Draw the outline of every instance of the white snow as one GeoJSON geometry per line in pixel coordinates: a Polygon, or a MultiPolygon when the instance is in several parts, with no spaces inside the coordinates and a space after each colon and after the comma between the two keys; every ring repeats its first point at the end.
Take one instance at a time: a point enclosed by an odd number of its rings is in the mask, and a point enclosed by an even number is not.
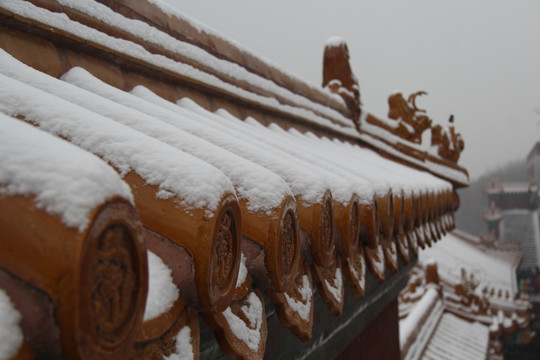
{"type": "Polygon", "coordinates": [[[470,322],[459,317],[451,313],[445,312],[435,330],[429,343],[426,348],[422,358],[428,360],[468,360],[483,359],[487,358],[487,353],[489,346],[489,332],[488,327],[478,322],[470,322]]]}
{"type": "Polygon", "coordinates": [[[338,303],[342,301],[342,296],[343,280],[341,270],[342,269],[338,266],[336,269],[334,276],[333,284],[332,284],[325,279],[324,281],[327,289],[338,303]]]}
{"type": "Polygon", "coordinates": [[[298,290],[301,297],[301,301],[298,301],[293,298],[289,296],[287,292],[284,293],[287,303],[291,309],[297,313],[303,320],[308,321],[311,310],[312,304],[312,298],[313,296],[311,284],[307,275],[302,275],[302,286],[298,290]]]}
{"type": "Polygon", "coordinates": [[[234,48],[236,48],[243,53],[248,54],[258,59],[260,62],[268,67],[273,69],[280,73],[286,78],[290,79],[295,82],[299,82],[305,87],[309,88],[309,91],[318,93],[319,97],[328,98],[328,103],[332,103],[332,107],[341,109],[345,109],[346,106],[342,98],[333,94],[329,94],[325,92],[317,85],[306,82],[295,74],[290,72],[283,68],[281,68],[270,60],[259,55],[235,41],[224,37],[220,33],[205,25],[193,19],[182,13],[177,9],[160,0],[147,0],[159,8],[168,15],[179,19],[188,23],[200,33],[205,33],[219,39],[234,48]]]}
{"type": "MultiPolygon", "coordinates": [[[[59,216],[66,226],[84,231],[88,225],[91,212],[98,206],[114,196],[120,196],[133,203],[131,191],[114,170],[97,157],[65,141],[53,136],[19,120],[10,117],[0,112],[0,172],[0,194],[11,195],[35,196],[36,206],[55,216],[59,216]]],[[[0,92],[10,91],[9,83],[3,83],[0,92]]]]}
{"type": "MultiPolygon", "coordinates": [[[[235,86],[197,68],[148,51],[141,46],[130,41],[112,37],[95,29],[71,20],[64,14],[51,12],[28,3],[15,0],[3,0],[2,7],[18,15],[74,35],[90,43],[94,43],[111,51],[121,53],[148,64],[152,67],[157,67],[177,74],[181,77],[190,79],[198,83],[202,82],[212,87],[217,88],[249,101],[305,119],[310,122],[319,124],[350,136],[358,135],[351,122],[339,112],[311,101],[284,88],[278,86],[271,81],[253,75],[249,72],[236,64],[217,59],[197,47],[190,48],[187,54],[198,53],[196,59],[211,66],[215,66],[224,74],[230,75],[229,71],[242,79],[250,82],[254,85],[264,89],[268,88],[286,98],[294,99],[298,104],[294,105],[282,104],[275,97],[262,96],[235,86]],[[336,124],[325,117],[318,115],[313,111],[324,113],[341,124],[336,124]]],[[[174,40],[173,48],[185,46],[186,50],[191,45],[174,40]]],[[[114,21],[128,22],[133,20],[126,19],[120,20],[113,16],[114,21]]],[[[135,25],[128,26],[140,27],[136,21],[135,25]]],[[[146,35],[145,40],[150,41],[146,35]]]]}
{"type": "MultiPolygon", "coordinates": [[[[365,115],[368,111],[363,111],[362,126],[367,134],[359,134],[350,120],[335,110],[312,101],[257,75],[234,63],[217,58],[197,47],[174,38],[142,22],[124,17],[97,3],[92,3],[87,0],[83,3],[66,1],[66,5],[108,24],[134,33],[146,42],[154,43],[169,50],[190,58],[192,62],[200,64],[205,67],[212,68],[223,76],[232,76],[266,92],[274,93],[276,96],[265,96],[256,94],[237,87],[197,68],[148,51],[141,46],[133,42],[109,36],[97,30],[71,20],[64,14],[51,12],[45,9],[37,7],[30,3],[13,0],[5,0],[2,4],[3,8],[25,18],[31,19],[50,27],[69,33],[83,40],[114,52],[118,52],[154,67],[175,73],[182,77],[214,87],[244,99],[284,113],[303,118],[309,122],[321,125],[342,134],[363,140],[380,148],[393,155],[419,165],[445,177],[464,183],[468,182],[467,176],[461,172],[429,161],[423,162],[403,154],[382,141],[374,138],[367,133],[381,132],[379,136],[394,143],[404,141],[382,129],[365,123],[365,115]],[[292,101],[294,105],[283,104],[276,99],[277,95],[292,101]]],[[[322,92],[323,96],[330,97],[334,103],[337,97],[314,87],[315,91],[322,92]]],[[[405,142],[408,147],[418,147],[410,142],[405,142]]],[[[173,14],[177,17],[182,18],[178,13],[173,14]]]]}
{"type": "MultiPolygon", "coordinates": [[[[234,184],[239,197],[247,200],[248,211],[268,211],[278,207],[286,195],[293,196],[290,188],[281,177],[263,167],[243,158],[177,127],[175,124],[189,122],[185,117],[126,92],[122,91],[107,84],[96,78],[82,68],[73,68],[61,77],[70,85],[52,78],[45,85],[45,79],[39,86],[48,92],[56,95],[146,134],[185,152],[195,156],[211,164],[222,171],[234,184]]],[[[223,135],[212,129],[207,132],[212,132],[216,137],[223,135]]]]}
{"type": "Polygon", "coordinates": [[[19,62],[3,51],[0,51],[1,66],[0,71],[21,78],[28,84],[0,75],[0,81],[3,85],[0,89],[0,111],[14,116],[21,115],[41,128],[51,133],[68,139],[73,143],[100,156],[114,166],[123,176],[133,170],[149,184],[176,195],[180,203],[187,208],[206,208],[211,211],[215,210],[222,195],[226,192],[235,193],[232,183],[221,171],[201,160],[130,128],[36,88],[47,82],[49,77],[34,70],[19,62]]]}
{"type": "Polygon", "coordinates": [[[236,286],[236,288],[239,288],[246,280],[248,272],[246,265],[246,258],[242,252],[241,254],[241,258],[240,263],[238,276],[236,286]]]}
{"type": "Polygon", "coordinates": [[[15,356],[23,341],[23,334],[20,327],[21,315],[14,307],[11,300],[5,292],[0,288],[0,360],[7,360],[15,356]]]}
{"type": "Polygon", "coordinates": [[[176,352],[168,356],[163,357],[164,360],[194,360],[194,354],[191,335],[191,330],[189,326],[184,326],[175,337],[175,348],[176,352]]]}
{"type": "Polygon", "coordinates": [[[479,281],[478,288],[489,287],[495,287],[509,290],[512,294],[518,290],[513,288],[514,284],[513,277],[513,266],[511,261],[506,261],[501,258],[496,257],[482,251],[451,233],[447,233],[445,237],[430,248],[427,248],[419,254],[419,263],[424,264],[430,259],[434,258],[437,262],[439,275],[458,284],[461,279],[461,268],[465,269],[468,274],[474,273],[477,280],[479,281]]]}
{"type": "Polygon", "coordinates": [[[422,298],[414,307],[407,317],[399,322],[399,327],[400,347],[402,351],[409,342],[411,342],[410,346],[406,349],[405,359],[418,359],[421,354],[428,343],[442,315],[444,308],[442,301],[436,289],[430,286],[426,291],[422,298]]]}
{"type": "Polygon", "coordinates": [[[172,279],[172,272],[157,255],[150,251],[147,251],[148,259],[148,274],[149,280],[146,306],[143,320],[146,321],[156,318],[171,309],[174,303],[179,298],[179,291],[172,279]]]}
{"type": "MultiPolygon", "coordinates": [[[[137,96],[152,102],[172,111],[186,116],[183,121],[171,121],[170,123],[236,154],[267,168],[282,177],[289,186],[295,196],[300,196],[302,200],[309,204],[321,202],[325,193],[331,186],[328,176],[333,176],[291,154],[263,143],[249,135],[245,134],[237,129],[249,127],[245,124],[240,124],[238,128],[224,122],[222,117],[207,111],[188,99],[183,99],[179,102],[180,106],[170,103],[142,86],[137,86],[130,92],[137,96]]],[[[342,191],[337,194],[332,194],[338,201],[349,202],[353,191],[350,183],[340,180],[343,186],[341,186],[342,191]]]]}
{"type": "Polygon", "coordinates": [[[253,351],[258,351],[261,340],[261,333],[260,333],[264,311],[264,307],[258,296],[254,292],[250,292],[250,294],[246,297],[245,301],[246,303],[240,308],[249,322],[249,328],[245,322],[233,313],[232,312],[230,306],[222,313],[227,321],[231,330],[235,337],[242,341],[253,351]]]}
{"type": "Polygon", "coordinates": [[[345,40],[342,37],[338,36],[332,36],[326,40],[326,47],[337,47],[343,44],[346,44],[345,40]]]}
{"type": "Polygon", "coordinates": [[[366,148],[340,141],[336,139],[332,141],[324,137],[320,138],[310,132],[303,134],[295,129],[291,129],[286,132],[278,126],[273,124],[268,128],[281,134],[287,134],[301,144],[306,151],[311,151],[322,162],[333,165],[342,176],[346,176],[345,172],[349,173],[348,177],[353,176],[363,179],[369,183],[377,195],[382,196],[386,195],[390,189],[395,193],[399,194],[403,190],[404,196],[410,196],[413,192],[427,189],[436,190],[451,189],[451,184],[423,171],[419,171],[387,159],[366,148]]]}
{"type": "Polygon", "coordinates": [[[376,257],[370,257],[370,262],[375,268],[379,273],[384,274],[385,267],[385,263],[384,252],[382,246],[380,244],[376,246],[376,257]]]}
{"type": "Polygon", "coordinates": [[[273,124],[266,128],[254,119],[249,117],[244,121],[239,120],[223,110],[219,110],[215,113],[221,115],[228,125],[233,126],[236,132],[240,132],[252,138],[261,144],[265,144],[271,148],[278,149],[285,153],[294,154],[295,157],[302,160],[311,167],[314,167],[320,174],[324,174],[328,179],[332,194],[338,199],[344,199],[349,200],[353,193],[357,194],[362,203],[368,203],[372,201],[373,197],[373,193],[372,186],[364,179],[352,174],[345,168],[338,166],[332,161],[325,161],[325,158],[318,153],[318,148],[317,144],[310,146],[294,138],[278,126],[273,124]]]}
{"type": "Polygon", "coordinates": [[[115,28],[125,30],[149,43],[157,45],[171,52],[188,58],[198,64],[202,69],[207,68],[217,72],[220,77],[230,78],[248,84],[262,92],[270,92],[288,101],[301,108],[309,109],[341,122],[342,126],[351,127],[351,121],[338,112],[327,106],[321,105],[278,85],[274,82],[252,73],[245,68],[233,62],[218,58],[199,47],[179,40],[142,21],[127,18],[108,7],[92,0],[58,0],[63,5],[75,9],[91,16],[115,28]]]}

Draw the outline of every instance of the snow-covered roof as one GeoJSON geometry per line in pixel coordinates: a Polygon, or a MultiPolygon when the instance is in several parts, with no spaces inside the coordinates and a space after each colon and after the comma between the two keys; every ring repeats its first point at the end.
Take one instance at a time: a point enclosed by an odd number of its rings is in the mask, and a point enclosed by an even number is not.
{"type": "MultiPolygon", "coordinates": [[[[405,154],[392,145],[404,145],[427,155],[427,149],[402,139],[384,130],[361,120],[362,132],[358,133],[352,120],[343,114],[347,112],[340,97],[328,91],[318,88],[285,73],[274,65],[256,57],[223,38],[214,32],[199,25],[168,7],[153,7],[154,12],[166,11],[169,21],[164,30],[139,19],[133,19],[103,4],[91,0],[77,1],[61,1],[63,8],[70,16],[50,11],[27,2],[8,0],[2,4],[5,10],[62,33],[68,34],[78,41],[86,43],[143,65],[210,88],[238,99],[282,114],[289,117],[301,119],[312,126],[321,127],[346,137],[363,141],[391,155],[462,185],[468,183],[467,175],[462,171],[428,159],[420,160],[405,154]],[[199,42],[205,36],[230,49],[219,55],[199,42]],[[243,54],[258,64],[258,69],[251,69],[247,63],[239,64],[228,55],[236,52],[243,54]],[[193,32],[189,42],[174,35],[179,31],[174,26],[183,26],[193,32]],[[292,89],[307,89],[296,94],[292,89]]],[[[125,5],[135,11],[138,5],[128,1],[125,5]]],[[[362,119],[366,117],[367,111],[363,111],[362,119]]]]}
{"type": "Polygon", "coordinates": [[[451,232],[446,235],[444,239],[431,247],[426,249],[419,254],[419,263],[423,264],[434,258],[437,262],[440,276],[454,283],[458,283],[461,278],[461,269],[465,269],[468,274],[473,273],[481,288],[486,287],[508,290],[513,294],[517,291],[513,263],[505,259],[493,256],[481,250],[451,232]]]}
{"type": "Polygon", "coordinates": [[[424,352],[422,359],[437,360],[464,360],[485,359],[488,351],[489,335],[489,329],[486,325],[476,322],[470,322],[460,318],[450,313],[443,314],[437,327],[433,334],[431,339],[424,352]]]}
{"type": "MultiPolygon", "coordinates": [[[[125,184],[114,170],[97,157],[82,150],[78,147],[0,112],[0,182],[0,195],[11,195],[34,196],[37,207],[43,209],[52,215],[60,217],[65,225],[77,229],[81,232],[89,225],[89,215],[99,205],[116,196],[124,198],[133,203],[133,199],[130,188],[125,184]]],[[[7,90],[8,82],[3,83],[2,90],[7,90]]]]}
{"type": "MultiPolygon", "coordinates": [[[[183,306],[198,306],[224,349],[232,356],[263,358],[267,337],[265,291],[277,310],[269,313],[304,341],[312,336],[315,301],[322,300],[335,316],[341,314],[348,297],[347,281],[358,298],[371,290],[370,301],[348,303],[350,316],[303,348],[305,355],[315,351],[372,309],[384,309],[378,299],[391,292],[395,298],[407,263],[418,254],[416,236],[406,239],[399,226],[389,226],[400,211],[383,198],[392,193],[396,202],[414,197],[426,210],[410,216],[408,229],[429,243],[452,226],[449,193],[467,183],[466,170],[438,161],[422,147],[365,121],[366,110],[360,120],[338,94],[306,83],[158,2],[133,0],[113,2],[57,0],[42,2],[5,0],[0,6],[1,15],[28,37],[38,36],[54,50],[35,57],[32,53],[43,50],[31,41],[21,40],[22,52],[0,49],[0,125],[0,152],[9,156],[0,158],[0,194],[33,195],[38,206],[62,218],[66,224],[84,231],[90,210],[115,195],[134,201],[127,183],[132,187],[137,211],[148,230],[143,236],[149,248],[147,263],[149,271],[146,310],[136,318],[143,321],[141,333],[126,346],[142,352],[141,339],[151,345],[167,342],[164,358],[197,358],[199,342],[198,316],[183,306]],[[238,273],[236,288],[221,283],[232,296],[220,303],[222,312],[206,308],[214,293],[214,277],[238,273]],[[290,285],[278,290],[272,287],[277,266],[270,268],[268,259],[287,262],[292,253],[300,266],[287,274],[290,285]],[[329,241],[328,264],[317,260],[311,251],[318,245],[317,231],[329,241]],[[373,223],[370,232],[382,238],[380,244],[364,244],[367,236],[359,223],[367,215],[373,223]],[[355,249],[348,256],[337,250],[342,230],[355,249]],[[254,227],[269,235],[268,243],[249,238],[254,227]],[[212,216],[228,198],[230,207],[221,218],[212,216]],[[175,251],[184,245],[183,262],[175,264],[175,251]],[[399,263],[395,241],[405,241],[399,248],[407,252],[399,263]],[[387,214],[377,213],[376,205],[389,210],[387,214]],[[312,272],[319,290],[313,290],[312,272]],[[37,60],[44,55],[50,63],[37,60]],[[385,229],[380,232],[378,219],[385,229]]],[[[333,38],[327,45],[342,45],[344,40],[333,38]]],[[[390,128],[394,123],[384,117],[381,121],[390,128]]],[[[443,303],[432,291],[437,307],[443,303]]],[[[409,339],[416,326],[409,326],[409,339]]]]}
{"type": "Polygon", "coordinates": [[[235,193],[232,183],[221,171],[203,161],[147,135],[115,122],[94,112],[40,89],[50,78],[17,61],[1,49],[0,56],[4,65],[1,70],[0,81],[5,85],[0,88],[1,111],[12,116],[22,116],[42,129],[54,134],[68,139],[74,144],[100,156],[116,168],[123,177],[131,171],[135,171],[149,184],[159,186],[160,191],[157,195],[161,198],[177,197],[186,207],[216,209],[220,199],[225,192],[235,193]]]}
{"type": "Polygon", "coordinates": [[[400,345],[403,359],[469,359],[486,358],[487,351],[496,352],[494,345],[500,335],[508,336],[518,331],[530,335],[531,305],[526,298],[516,298],[515,287],[511,284],[515,275],[515,263],[494,251],[486,251],[485,245],[465,234],[454,232],[447,234],[445,239],[421,254],[419,263],[411,270],[408,287],[399,295],[400,337],[400,345]]]}

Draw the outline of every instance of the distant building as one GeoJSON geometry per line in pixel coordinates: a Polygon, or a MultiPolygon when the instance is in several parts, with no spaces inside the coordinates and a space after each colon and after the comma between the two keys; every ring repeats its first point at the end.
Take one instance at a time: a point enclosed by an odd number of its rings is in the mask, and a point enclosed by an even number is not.
{"type": "Polygon", "coordinates": [[[529,343],[535,336],[530,325],[532,319],[531,304],[526,295],[519,295],[514,274],[521,258],[521,251],[516,247],[499,247],[497,243],[454,230],[440,242],[421,253],[418,264],[411,272],[408,286],[399,296],[400,335],[401,359],[502,359],[504,338],[511,338],[520,343],[529,343]]]}
{"type": "Polygon", "coordinates": [[[540,178],[540,141],[532,149],[527,157],[527,181],[521,182],[500,182],[496,179],[485,185],[485,191],[488,195],[489,209],[485,212],[483,217],[487,224],[489,237],[491,236],[497,241],[519,244],[523,251],[523,258],[518,268],[518,278],[521,282],[522,288],[526,285],[528,290],[534,290],[534,279],[538,273],[538,268],[540,264],[540,217],[538,195],[538,185],[540,178]]]}

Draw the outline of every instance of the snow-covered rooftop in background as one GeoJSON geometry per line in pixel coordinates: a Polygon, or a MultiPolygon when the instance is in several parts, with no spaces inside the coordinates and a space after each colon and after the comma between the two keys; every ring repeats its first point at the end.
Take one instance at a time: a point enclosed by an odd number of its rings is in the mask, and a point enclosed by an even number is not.
{"type": "Polygon", "coordinates": [[[482,289],[486,286],[501,289],[508,289],[512,295],[517,290],[515,286],[515,271],[513,263],[504,259],[482,251],[450,232],[440,241],[434,244],[431,248],[427,248],[419,254],[419,262],[424,264],[431,259],[435,259],[438,265],[438,271],[440,276],[456,283],[459,283],[461,278],[461,268],[465,269],[468,274],[474,273],[475,278],[480,282],[478,288],[482,289]]]}
{"type": "Polygon", "coordinates": [[[526,193],[528,192],[530,188],[529,183],[525,182],[503,182],[505,183],[501,183],[503,190],[504,193],[509,193],[507,194],[514,193],[526,193]]]}
{"type": "Polygon", "coordinates": [[[473,360],[486,358],[488,348],[489,336],[489,327],[481,323],[464,320],[450,313],[444,313],[423,355],[422,359],[431,360],[473,360]]]}
{"type": "MultiPolygon", "coordinates": [[[[77,229],[81,232],[89,225],[88,220],[92,211],[107,200],[118,195],[133,203],[131,191],[114,170],[99,158],[65,141],[50,135],[28,124],[4,114],[8,110],[0,104],[0,165],[0,194],[34,196],[37,207],[43,209],[52,215],[59,216],[65,225],[77,229]]],[[[2,82],[2,90],[12,91],[7,82],[2,82]]],[[[11,115],[17,114],[10,111],[11,115]]],[[[24,96],[30,95],[24,92],[24,96]]]]}

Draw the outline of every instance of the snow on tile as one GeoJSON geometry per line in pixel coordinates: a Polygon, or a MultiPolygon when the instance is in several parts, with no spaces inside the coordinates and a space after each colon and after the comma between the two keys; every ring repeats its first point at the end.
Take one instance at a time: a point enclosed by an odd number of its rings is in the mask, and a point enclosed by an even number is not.
{"type": "MultiPolygon", "coordinates": [[[[282,104],[273,97],[262,96],[235,86],[222,80],[215,76],[202,71],[194,67],[174,60],[161,55],[151,53],[139,45],[129,41],[113,37],[87,26],[71,20],[64,13],[56,13],[37,7],[30,3],[16,0],[4,0],[2,4],[3,8],[21,16],[74,35],[88,42],[97,44],[101,47],[120,53],[151,65],[177,74],[182,77],[190,79],[198,83],[202,82],[212,87],[217,88],[249,101],[295,116],[303,118],[310,122],[321,125],[352,137],[358,135],[349,120],[339,113],[329,108],[312,102],[283,88],[275,89],[294,98],[298,97],[301,102],[309,102],[311,107],[324,112],[331,112],[342,124],[337,124],[324,117],[317,115],[313,110],[302,107],[282,104]]],[[[256,80],[262,87],[276,85],[258,76],[256,80]]],[[[220,71],[233,71],[236,75],[239,70],[248,72],[243,68],[223,70],[224,64],[219,64],[220,71]]],[[[205,62],[210,55],[206,54],[204,58],[205,62]]],[[[203,51],[193,47],[192,51],[203,51]]],[[[234,68],[237,64],[227,63],[234,68]]],[[[177,41],[174,46],[181,42],[177,41]]]]}
{"type": "MultiPolygon", "coordinates": [[[[66,226],[84,231],[89,224],[89,216],[95,208],[115,196],[122,197],[133,203],[131,191],[114,170],[97,157],[63,140],[57,138],[30,125],[6,115],[0,112],[0,169],[0,194],[31,196],[35,196],[36,206],[55,216],[59,216],[66,226]]],[[[2,81],[2,91],[12,91],[8,83],[2,81]]],[[[23,92],[24,97],[30,95],[23,92]]]]}
{"type": "Polygon", "coordinates": [[[148,290],[146,306],[144,314],[143,321],[151,320],[163,314],[171,309],[174,303],[179,298],[179,291],[172,279],[172,272],[162,260],[162,259],[152,252],[147,250],[148,260],[148,290]]]}
{"type": "Polygon", "coordinates": [[[375,268],[378,273],[383,274],[384,274],[385,268],[385,262],[384,251],[382,247],[382,245],[378,244],[375,249],[376,251],[376,256],[370,257],[370,262],[375,268]]]}
{"type": "Polygon", "coordinates": [[[367,203],[371,202],[374,193],[372,188],[373,186],[362,178],[352,174],[345,168],[335,165],[335,162],[329,161],[325,161],[317,152],[318,148],[316,144],[312,146],[306,146],[296,139],[289,136],[289,134],[274,124],[267,128],[263,126],[254,119],[249,117],[244,121],[239,120],[224,110],[219,110],[215,113],[221,116],[221,122],[225,122],[231,129],[234,128],[235,132],[244,134],[260,144],[265,144],[272,148],[279,149],[284,152],[291,154],[318,170],[319,173],[324,173],[331,182],[331,186],[332,194],[337,198],[345,198],[351,195],[351,191],[357,194],[362,202],[367,203]],[[280,129],[273,131],[271,129],[280,129]]]}
{"type": "MultiPolygon", "coordinates": [[[[74,35],[88,42],[97,44],[112,51],[120,53],[159,68],[176,73],[180,76],[215,87],[239,97],[284,113],[303,118],[314,124],[318,124],[342,134],[363,140],[393,155],[419,165],[448,178],[461,182],[468,183],[468,177],[461,172],[429,161],[425,163],[405,155],[385,143],[366,134],[359,134],[350,120],[331,108],[312,101],[302,96],[295,94],[271,81],[250,72],[234,63],[217,58],[197,47],[174,38],[140,21],[126,18],[97,3],[85,2],[66,2],[66,6],[70,6],[111,25],[136,33],[148,42],[152,42],[172,51],[176,52],[182,49],[181,53],[206,66],[210,66],[223,74],[231,75],[256,87],[286,97],[294,102],[294,106],[279,103],[275,98],[256,94],[230,84],[212,75],[191,66],[157,54],[152,54],[141,46],[132,42],[110,36],[97,30],[71,20],[64,14],[51,12],[45,9],[37,7],[30,3],[13,0],[4,0],[2,7],[18,15],[74,35]],[[325,117],[318,115],[323,113],[325,117]]],[[[398,138],[377,127],[366,123],[365,128],[372,133],[379,131],[383,139],[394,139],[392,143],[403,142],[398,138]]],[[[313,91],[325,91],[314,86],[313,91]]],[[[183,17],[174,11],[174,16],[181,18],[183,17]]],[[[415,147],[415,144],[407,142],[407,146],[415,147]]],[[[325,96],[334,96],[325,92],[325,96]]],[[[166,12],[171,13],[170,9],[166,12]]]]}
{"type": "Polygon", "coordinates": [[[337,47],[347,43],[346,42],[342,37],[338,36],[333,36],[329,38],[328,38],[325,43],[326,47],[337,47]]]}
{"type": "Polygon", "coordinates": [[[339,103],[342,108],[346,108],[344,100],[338,95],[326,91],[319,86],[307,82],[299,77],[295,74],[280,67],[267,58],[264,58],[234,40],[226,38],[221,34],[213,29],[197,21],[182,13],[176,8],[169,5],[161,0],[147,0],[155,5],[168,15],[174,18],[177,18],[188,23],[200,33],[205,33],[217,38],[246,54],[248,54],[258,59],[258,60],[269,68],[277,69],[281,73],[287,78],[292,79],[292,81],[301,83],[311,91],[319,94],[319,96],[331,98],[330,101],[339,103]]]}
{"type": "Polygon", "coordinates": [[[343,281],[341,269],[338,265],[336,269],[334,276],[333,283],[328,282],[326,279],[324,280],[327,288],[337,302],[341,302],[342,300],[342,293],[343,281]]]}
{"type": "Polygon", "coordinates": [[[150,102],[113,87],[96,78],[82,68],[73,68],[61,78],[71,84],[67,84],[53,78],[45,79],[39,85],[42,89],[132,128],[142,132],[178,149],[195,156],[213,165],[227,175],[235,186],[238,196],[247,200],[248,211],[269,211],[280,206],[283,199],[286,195],[292,195],[290,188],[282,178],[265,168],[168,123],[167,120],[174,122],[180,122],[184,120],[181,116],[150,102]]]}
{"type": "Polygon", "coordinates": [[[191,334],[191,330],[189,326],[184,326],[175,337],[175,349],[176,351],[168,356],[163,357],[164,360],[194,360],[194,354],[192,341],[191,334]]]}
{"type": "Polygon", "coordinates": [[[453,233],[447,233],[443,239],[420,253],[419,260],[421,264],[432,258],[436,259],[440,275],[445,278],[457,283],[461,281],[461,268],[465,269],[468,274],[474,273],[476,278],[479,282],[477,289],[481,289],[485,287],[491,287],[507,289],[513,294],[518,289],[514,289],[514,282],[513,277],[514,272],[512,262],[491,255],[482,251],[458,237],[453,233]]]}
{"type": "Polygon", "coordinates": [[[239,288],[246,280],[248,273],[248,272],[246,264],[246,258],[242,251],[241,256],[239,270],[238,276],[236,284],[236,288],[239,288]]]}
{"type": "Polygon", "coordinates": [[[4,52],[0,51],[2,66],[0,72],[19,77],[30,85],[0,74],[0,81],[3,85],[0,89],[0,111],[13,116],[20,115],[52,134],[66,138],[80,147],[100,156],[111,164],[124,176],[133,170],[149,184],[157,186],[168,196],[174,194],[185,208],[206,208],[211,211],[215,210],[222,195],[226,192],[235,193],[233,185],[221,171],[201,160],[130,128],[36,88],[44,79],[31,72],[19,71],[28,67],[20,63],[4,52]]]}
{"type": "Polygon", "coordinates": [[[349,268],[356,281],[356,282],[361,289],[365,289],[366,279],[366,264],[365,257],[363,256],[359,256],[358,258],[360,262],[360,270],[359,268],[360,273],[358,273],[355,267],[356,266],[350,266],[349,268]]]}
{"type": "Polygon", "coordinates": [[[407,345],[406,352],[404,358],[405,360],[420,359],[423,352],[430,340],[432,335],[438,324],[443,313],[444,306],[437,290],[433,287],[429,287],[420,301],[418,301],[407,317],[399,321],[399,328],[400,346],[402,353],[407,345]]]}
{"type": "Polygon", "coordinates": [[[0,288],[0,360],[6,360],[10,359],[16,355],[23,341],[23,334],[20,326],[21,316],[14,306],[11,300],[5,292],[0,288]]]}
{"type": "Polygon", "coordinates": [[[352,122],[337,111],[306,98],[278,85],[274,82],[258,75],[235,63],[216,57],[199,47],[189,43],[181,41],[142,21],[127,18],[108,7],[92,0],[58,0],[61,4],[89,15],[115,28],[124,30],[144,40],[148,43],[158,45],[171,52],[188,58],[194,61],[202,67],[207,67],[212,69],[222,76],[230,76],[238,81],[243,82],[263,91],[268,92],[287,99],[299,107],[313,110],[333,119],[340,121],[345,127],[352,127],[352,122]]]}
{"type": "Polygon", "coordinates": [[[224,316],[234,336],[245,343],[253,351],[258,351],[261,341],[261,328],[263,321],[264,307],[258,296],[254,292],[250,292],[245,300],[245,304],[241,307],[241,311],[243,312],[249,323],[249,326],[240,318],[233,313],[229,307],[222,313],[224,316]]]}
{"type": "MultiPolygon", "coordinates": [[[[336,139],[332,141],[324,137],[318,137],[310,132],[303,134],[295,129],[290,129],[286,132],[297,141],[301,141],[309,149],[315,153],[320,160],[335,164],[336,168],[347,169],[348,172],[369,182],[377,195],[384,196],[390,188],[394,194],[400,194],[402,189],[407,197],[413,192],[429,190],[436,190],[451,189],[451,184],[425,172],[413,169],[382,157],[371,150],[347,143],[336,139]]],[[[274,131],[285,132],[281,128],[274,124],[268,127],[274,131]]]]}
{"type": "Polygon", "coordinates": [[[489,329],[487,326],[477,322],[470,322],[462,319],[450,313],[445,313],[442,317],[423,355],[423,359],[430,360],[465,360],[486,359],[489,340],[489,329]]]}
{"type": "Polygon", "coordinates": [[[307,275],[302,275],[302,286],[298,290],[301,297],[301,301],[296,301],[293,297],[289,296],[287,292],[284,293],[287,303],[291,309],[297,313],[303,320],[308,321],[309,317],[311,311],[313,294],[312,291],[312,285],[307,275]]]}
{"type": "Polygon", "coordinates": [[[342,180],[339,188],[333,185],[328,177],[336,177],[298,158],[294,155],[267,145],[239,131],[225,122],[221,117],[202,108],[189,99],[182,99],[179,103],[181,107],[167,101],[141,86],[137,86],[131,92],[137,96],[155,103],[180,115],[175,118],[170,117],[164,120],[197,136],[205,139],[227,150],[256,163],[274,172],[283,178],[290,187],[293,194],[309,204],[321,202],[325,193],[329,188],[337,200],[345,203],[349,201],[354,191],[350,183],[342,180]]]}

